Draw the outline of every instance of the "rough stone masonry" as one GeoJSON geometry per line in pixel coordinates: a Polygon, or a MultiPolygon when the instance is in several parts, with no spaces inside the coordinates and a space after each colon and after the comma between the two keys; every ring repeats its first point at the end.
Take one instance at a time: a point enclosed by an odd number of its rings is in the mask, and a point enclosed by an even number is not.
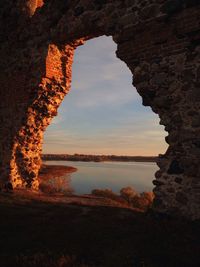
{"type": "Polygon", "coordinates": [[[0,5],[0,144],[0,183],[1,187],[9,186],[14,188],[21,187],[38,189],[38,172],[40,168],[43,133],[54,117],[61,102],[70,89],[73,55],[76,47],[83,44],[86,40],[103,35],[112,36],[117,45],[116,55],[127,64],[133,75],[133,84],[143,99],[143,104],[151,107],[153,111],[159,115],[160,122],[168,133],[166,140],[169,146],[165,154],[159,156],[158,165],[160,169],[155,175],[154,186],[155,199],[153,207],[156,211],[177,216],[182,216],[192,219],[200,219],[200,0],[194,0],[50,0],[1,0],[0,5]]]}

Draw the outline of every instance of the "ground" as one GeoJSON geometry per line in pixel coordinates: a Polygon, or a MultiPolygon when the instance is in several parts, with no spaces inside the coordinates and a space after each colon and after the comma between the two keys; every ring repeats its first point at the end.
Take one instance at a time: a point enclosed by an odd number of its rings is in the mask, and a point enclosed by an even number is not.
{"type": "Polygon", "coordinates": [[[98,267],[171,267],[181,267],[200,266],[199,251],[200,253],[200,221],[192,222],[154,214],[150,211],[146,212],[141,212],[118,205],[113,201],[92,196],[63,196],[59,194],[55,195],[21,190],[16,191],[12,193],[0,192],[0,212],[1,216],[0,223],[0,267],[98,267]]]}

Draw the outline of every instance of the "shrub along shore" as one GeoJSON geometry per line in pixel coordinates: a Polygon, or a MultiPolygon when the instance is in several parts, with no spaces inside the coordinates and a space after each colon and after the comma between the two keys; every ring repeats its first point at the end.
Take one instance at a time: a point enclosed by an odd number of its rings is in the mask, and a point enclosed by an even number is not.
{"type": "Polygon", "coordinates": [[[110,161],[127,162],[155,162],[157,161],[157,157],[153,156],[127,156],[107,155],[94,155],[76,154],[72,155],[68,154],[43,154],[42,157],[43,160],[68,161],[82,161],[91,162],[89,161],[96,162],[110,161]]]}

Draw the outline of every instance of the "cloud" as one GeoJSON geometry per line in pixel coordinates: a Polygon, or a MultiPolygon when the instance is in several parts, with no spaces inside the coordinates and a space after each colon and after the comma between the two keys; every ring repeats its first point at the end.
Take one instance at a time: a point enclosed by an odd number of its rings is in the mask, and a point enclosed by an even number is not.
{"type": "MultiPolygon", "coordinates": [[[[130,71],[126,66],[125,63],[116,58],[114,51],[117,49],[116,45],[113,41],[111,42],[109,37],[102,37],[90,41],[77,49],[77,54],[75,54],[75,60],[73,65],[72,82],[72,89],[74,92],[75,105],[78,107],[92,107],[117,104],[118,105],[123,105],[129,102],[134,102],[138,100],[139,96],[132,84],[132,75],[130,71]],[[78,98],[78,93],[80,97],[78,98]]],[[[74,98],[70,93],[68,97],[74,98]]]]}
{"type": "Polygon", "coordinates": [[[51,151],[51,153],[75,153],[114,154],[142,155],[155,155],[159,153],[164,153],[167,147],[167,145],[164,141],[165,132],[161,129],[152,127],[151,122],[146,122],[141,121],[140,123],[135,125],[131,125],[127,122],[127,127],[123,127],[119,124],[118,129],[117,127],[111,131],[107,131],[107,129],[103,129],[99,132],[97,131],[94,135],[93,131],[87,133],[79,131],[75,133],[70,129],[56,131],[48,134],[45,142],[44,151],[51,151]],[[151,128],[148,128],[150,124],[151,128]]]}
{"type": "Polygon", "coordinates": [[[148,108],[142,106],[141,98],[132,84],[132,75],[130,71],[123,62],[116,58],[114,51],[116,50],[116,44],[107,37],[101,37],[88,42],[76,50],[73,68],[72,90],[65,98],[61,106],[58,111],[58,116],[54,118],[52,124],[48,127],[44,137],[44,153],[82,153],[105,154],[149,155],[155,155],[166,150],[167,144],[163,141],[166,134],[163,127],[159,125],[159,117],[148,108]]]}

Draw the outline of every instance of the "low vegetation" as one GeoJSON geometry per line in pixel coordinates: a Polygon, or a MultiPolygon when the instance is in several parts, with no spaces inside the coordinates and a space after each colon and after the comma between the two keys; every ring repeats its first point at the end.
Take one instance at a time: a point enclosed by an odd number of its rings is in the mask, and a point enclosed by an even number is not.
{"type": "Polygon", "coordinates": [[[130,187],[125,187],[120,190],[120,194],[117,194],[112,191],[113,190],[107,189],[94,189],[92,192],[92,194],[98,196],[114,200],[117,202],[119,202],[126,205],[128,207],[129,207],[141,210],[142,211],[146,211],[150,208],[151,208],[154,196],[153,192],[149,192],[137,193],[134,188],[130,187]]]}
{"type": "Polygon", "coordinates": [[[43,164],[40,171],[39,176],[40,186],[39,184],[39,189],[43,192],[47,194],[51,194],[60,193],[67,195],[73,194],[73,190],[70,185],[70,174],[78,170],[74,167],[68,166],[47,165],[43,164]]]}
{"type": "Polygon", "coordinates": [[[130,162],[134,162],[132,161],[141,162],[156,162],[157,158],[158,157],[152,156],[126,156],[120,155],[122,156],[112,155],[94,155],[76,154],[72,155],[68,154],[43,154],[42,157],[43,160],[56,160],[61,161],[59,160],[74,161],[82,161],[89,162],[91,161],[96,162],[109,161],[130,162]]]}

